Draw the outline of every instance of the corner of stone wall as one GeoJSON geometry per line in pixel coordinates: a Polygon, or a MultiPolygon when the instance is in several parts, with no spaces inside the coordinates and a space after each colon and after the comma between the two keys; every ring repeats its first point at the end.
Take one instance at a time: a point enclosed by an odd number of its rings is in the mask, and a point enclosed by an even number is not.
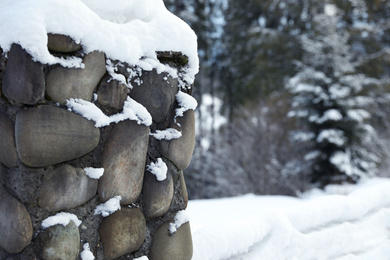
{"type": "MultiPolygon", "coordinates": [[[[147,255],[151,259],[191,259],[193,250],[190,225],[187,221],[173,232],[169,228],[175,224],[175,215],[187,207],[188,197],[183,172],[190,162],[195,142],[195,120],[193,110],[189,110],[179,117],[175,114],[179,106],[175,96],[181,88],[178,80],[165,73],[158,74],[155,70],[144,71],[119,61],[109,61],[115,64],[116,73],[125,77],[132,88],[112,78],[106,69],[105,53],[95,52],[84,54],[82,46],[75,43],[69,36],[49,34],[48,49],[54,55],[64,57],[74,56],[82,57],[85,68],[81,69],[44,65],[34,61],[31,56],[20,45],[14,44],[7,56],[0,50],[0,84],[1,88],[0,111],[0,259],[81,259],[81,254],[93,254],[96,259],[131,259],[147,255]],[[84,100],[95,106],[108,117],[123,114],[125,101],[130,99],[145,107],[154,120],[149,125],[128,119],[96,127],[97,123],[87,119],[71,110],[66,104],[69,99],[84,100]],[[106,205],[116,199],[121,209],[114,212],[96,214],[98,206],[106,205]],[[70,217],[74,219],[66,223],[45,226],[52,217],[70,217]],[[165,179],[154,172],[165,169],[165,179]],[[180,138],[171,134],[180,132],[180,138]],[[93,176],[102,171],[102,177],[93,176]],[[163,135],[167,130],[171,135],[163,135]]],[[[181,53],[162,52],[157,55],[161,62],[180,68],[188,62],[181,53]]]]}

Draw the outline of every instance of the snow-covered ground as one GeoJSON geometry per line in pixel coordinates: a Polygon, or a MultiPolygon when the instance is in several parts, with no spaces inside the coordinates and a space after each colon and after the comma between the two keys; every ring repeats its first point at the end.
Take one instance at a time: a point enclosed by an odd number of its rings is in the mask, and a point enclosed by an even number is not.
{"type": "Polygon", "coordinates": [[[242,259],[263,259],[268,260],[291,259],[303,260],[308,259],[334,259],[341,260],[354,259],[381,260],[390,259],[390,179],[382,179],[376,178],[357,185],[328,186],[324,192],[315,189],[299,198],[279,196],[263,196],[247,195],[239,197],[222,199],[190,201],[187,211],[189,215],[193,238],[194,250],[193,260],[242,259]]]}

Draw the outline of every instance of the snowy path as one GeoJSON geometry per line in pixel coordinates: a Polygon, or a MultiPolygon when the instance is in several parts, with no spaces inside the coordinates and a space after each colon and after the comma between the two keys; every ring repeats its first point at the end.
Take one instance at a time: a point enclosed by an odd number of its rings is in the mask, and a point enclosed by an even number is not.
{"type": "Polygon", "coordinates": [[[190,216],[194,247],[194,260],[241,259],[269,259],[273,260],[292,259],[302,260],[309,259],[332,259],[336,260],[358,259],[381,260],[390,259],[390,179],[375,179],[358,186],[332,186],[328,188],[326,193],[314,192],[303,199],[278,196],[259,196],[249,195],[233,198],[213,200],[190,201],[187,212],[190,216]]]}

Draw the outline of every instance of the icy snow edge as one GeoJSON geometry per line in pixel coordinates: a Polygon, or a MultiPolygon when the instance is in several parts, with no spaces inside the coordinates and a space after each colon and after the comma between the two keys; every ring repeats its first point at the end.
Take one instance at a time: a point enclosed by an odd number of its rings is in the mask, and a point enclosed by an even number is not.
{"type": "Polygon", "coordinates": [[[161,73],[162,64],[158,61],[156,51],[171,51],[180,52],[188,57],[188,64],[184,71],[183,80],[188,84],[192,84],[200,66],[197,54],[197,37],[191,28],[183,21],[171,13],[166,9],[162,0],[147,0],[143,1],[133,0],[124,1],[86,0],[25,0],[21,1],[9,0],[1,0],[0,5],[0,32],[0,46],[5,52],[9,51],[13,43],[18,43],[32,55],[36,61],[46,64],[60,64],[65,67],[82,67],[81,60],[76,58],[65,59],[53,56],[49,52],[47,46],[48,33],[62,34],[71,36],[76,42],[82,44],[84,52],[88,53],[96,50],[104,52],[109,59],[118,60],[149,70],[155,69],[161,73]]]}

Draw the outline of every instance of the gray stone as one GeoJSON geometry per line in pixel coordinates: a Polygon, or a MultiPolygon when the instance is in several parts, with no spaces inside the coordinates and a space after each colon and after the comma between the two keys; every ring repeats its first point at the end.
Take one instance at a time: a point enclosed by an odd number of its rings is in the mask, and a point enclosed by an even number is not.
{"type": "Polygon", "coordinates": [[[19,111],[16,117],[15,130],[15,135],[17,151],[20,158],[26,165],[33,167],[43,167],[75,159],[88,153],[94,149],[99,143],[100,133],[99,129],[95,128],[93,122],[86,119],[81,116],[60,108],[49,106],[39,106],[35,108],[31,108],[19,111]]]}
{"type": "Polygon", "coordinates": [[[187,208],[188,202],[188,194],[186,185],[183,171],[181,171],[180,174],[180,181],[181,195],[183,200],[184,208],[187,208]]]}
{"type": "Polygon", "coordinates": [[[0,112],[0,163],[1,163],[10,168],[16,166],[17,159],[18,159],[16,151],[13,122],[4,114],[0,112]]]}
{"type": "Polygon", "coordinates": [[[95,51],[86,55],[83,59],[83,63],[85,64],[85,68],[66,68],[59,66],[53,67],[49,72],[46,78],[47,87],[46,91],[52,100],[61,104],[66,104],[66,99],[75,98],[79,98],[88,101],[92,100],[94,90],[97,86],[99,82],[106,72],[105,57],[103,53],[95,51]]]}
{"type": "Polygon", "coordinates": [[[103,219],[103,220],[99,228],[100,235],[103,246],[105,256],[109,259],[113,259],[138,250],[142,245],[145,239],[146,233],[146,221],[141,211],[137,208],[122,208],[122,209],[103,219]]]}
{"type": "Polygon", "coordinates": [[[169,113],[173,109],[173,105],[176,99],[175,96],[178,90],[178,84],[177,80],[172,78],[165,73],[157,74],[157,72],[153,70],[154,71],[143,71],[142,75],[139,79],[141,83],[138,87],[138,83],[132,82],[133,88],[130,92],[130,96],[136,101],[142,104],[148,110],[152,117],[154,121],[159,123],[163,122],[169,113]]]}
{"type": "Polygon", "coordinates": [[[54,52],[69,53],[77,51],[81,49],[81,45],[76,43],[70,36],[59,34],[53,34],[49,33],[48,36],[48,43],[47,45],[49,50],[54,52]]]}
{"type": "Polygon", "coordinates": [[[174,123],[171,123],[170,127],[181,131],[182,135],[179,139],[175,139],[168,141],[163,139],[160,143],[160,151],[163,156],[167,158],[174,163],[179,170],[184,170],[189,166],[194,148],[195,142],[195,118],[193,110],[189,110],[184,113],[183,117],[177,117],[176,119],[178,124],[174,123]]]}
{"type": "Polygon", "coordinates": [[[103,175],[99,180],[98,192],[101,200],[105,201],[117,195],[122,196],[121,205],[128,205],[136,201],[141,192],[144,174],[146,155],[148,147],[149,133],[149,128],[143,125],[139,125],[134,121],[126,120],[115,125],[105,145],[102,157],[102,164],[105,171],[103,175]]]}
{"type": "Polygon", "coordinates": [[[8,54],[8,60],[3,79],[2,90],[5,96],[9,99],[21,103],[31,105],[35,104],[44,97],[45,89],[45,84],[43,70],[41,64],[32,60],[32,56],[25,51],[20,45],[13,44],[9,53],[8,54]]]}
{"type": "Polygon", "coordinates": [[[98,102],[102,105],[107,105],[118,110],[123,108],[123,105],[127,97],[128,88],[123,84],[116,80],[112,79],[109,77],[102,79],[98,87],[97,93],[98,95],[98,102]]]}
{"type": "Polygon", "coordinates": [[[14,198],[0,186],[0,247],[1,247],[10,253],[18,253],[22,251],[31,241],[33,233],[31,218],[24,205],[14,198]]]}
{"type": "Polygon", "coordinates": [[[63,165],[50,172],[43,179],[40,191],[40,195],[38,201],[38,205],[42,208],[51,212],[54,212],[62,210],[68,210],[78,206],[88,201],[96,194],[98,181],[96,179],[92,179],[88,177],[83,169],[79,168],[75,168],[69,165],[63,165]]]}
{"type": "Polygon", "coordinates": [[[174,192],[174,188],[172,176],[168,172],[166,179],[162,181],[158,181],[155,176],[151,173],[147,171],[145,175],[142,193],[144,206],[143,207],[143,212],[146,218],[153,218],[162,216],[168,211],[171,204],[174,192]]]}
{"type": "Polygon", "coordinates": [[[78,258],[80,247],[80,236],[78,228],[72,220],[67,226],[59,225],[52,226],[44,230],[43,234],[41,234],[41,238],[44,243],[42,250],[41,255],[44,260],[55,260],[59,259],[64,260],[74,260],[78,258]]]}
{"type": "Polygon", "coordinates": [[[169,229],[169,224],[173,222],[173,218],[171,221],[166,222],[159,227],[154,235],[149,257],[150,260],[170,260],[172,259],[189,260],[192,258],[193,251],[193,247],[190,226],[188,222],[179,227],[175,233],[170,234],[169,229]]]}

